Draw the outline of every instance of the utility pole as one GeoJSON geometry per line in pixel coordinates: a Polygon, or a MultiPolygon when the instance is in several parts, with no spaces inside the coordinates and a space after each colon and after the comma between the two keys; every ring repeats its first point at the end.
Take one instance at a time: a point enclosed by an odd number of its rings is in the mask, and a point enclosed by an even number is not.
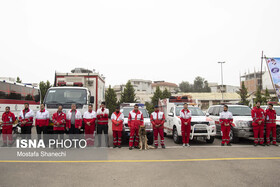
{"type": "Polygon", "coordinates": [[[221,79],[222,87],[221,91],[222,95],[222,103],[224,101],[223,92],[223,86],[224,88],[223,83],[223,70],[222,65],[226,62],[217,62],[221,64],[221,79]]]}

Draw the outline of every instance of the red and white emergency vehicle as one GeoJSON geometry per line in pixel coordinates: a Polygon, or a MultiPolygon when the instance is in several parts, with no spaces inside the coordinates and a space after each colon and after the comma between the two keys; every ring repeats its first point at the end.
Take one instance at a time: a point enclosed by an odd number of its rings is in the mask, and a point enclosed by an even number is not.
{"type": "MultiPolygon", "coordinates": [[[[29,103],[29,107],[35,112],[39,110],[40,106],[40,92],[39,88],[31,85],[18,83],[14,82],[4,79],[0,79],[0,115],[2,118],[2,115],[5,111],[6,106],[9,106],[12,113],[14,113],[17,119],[19,117],[20,111],[24,109],[24,103],[29,103]]],[[[14,127],[17,126],[15,122],[14,127]]],[[[1,126],[0,129],[2,128],[1,126]]]]}
{"type": "MultiPolygon", "coordinates": [[[[93,104],[93,109],[96,111],[101,104],[101,102],[105,100],[105,77],[93,71],[81,68],[77,68],[68,73],[55,73],[55,80],[54,87],[49,88],[46,94],[44,101],[46,108],[50,113],[50,116],[57,111],[58,106],[61,105],[63,106],[63,111],[64,113],[68,112],[71,108],[71,104],[75,103],[79,111],[83,114],[88,110],[88,104],[93,104]]],[[[50,125],[53,125],[51,119],[50,121],[50,125]]]]}
{"type": "Polygon", "coordinates": [[[192,116],[191,123],[191,127],[190,140],[199,138],[205,139],[207,143],[213,143],[216,135],[216,128],[215,124],[213,120],[205,116],[201,109],[197,107],[197,104],[192,100],[190,96],[181,96],[175,97],[171,96],[170,98],[159,100],[159,107],[162,112],[164,112],[166,118],[166,122],[164,124],[164,131],[166,135],[171,135],[175,143],[181,143],[182,134],[181,131],[181,127],[180,112],[183,108],[184,103],[188,103],[188,108],[191,112],[192,116]]]}

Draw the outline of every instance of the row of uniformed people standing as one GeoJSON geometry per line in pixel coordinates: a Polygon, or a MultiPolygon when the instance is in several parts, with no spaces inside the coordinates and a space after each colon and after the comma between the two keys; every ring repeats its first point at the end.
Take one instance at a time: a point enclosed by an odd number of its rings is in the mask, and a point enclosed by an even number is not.
{"type": "MultiPolygon", "coordinates": [[[[276,142],[276,116],[277,116],[275,111],[273,108],[273,104],[269,104],[267,109],[265,111],[261,108],[260,107],[260,102],[256,102],[256,106],[252,109],[251,114],[251,115],[253,119],[252,123],[254,136],[254,146],[260,145],[265,146],[264,141],[264,128],[266,125],[266,145],[269,146],[270,144],[270,134],[272,131],[272,139],[273,137],[272,145],[279,146],[276,142]]],[[[222,141],[221,145],[224,146],[225,142],[228,146],[231,146],[230,141],[230,136],[229,136],[231,128],[233,121],[232,113],[228,111],[228,106],[224,104],[224,109],[225,110],[220,113],[220,120],[222,135],[222,141]]]]}
{"type": "MultiPolygon", "coordinates": [[[[63,113],[63,108],[59,105],[57,112],[53,114],[52,118],[53,124],[54,138],[64,139],[65,128],[69,133],[71,138],[79,138],[80,130],[82,126],[82,121],[84,121],[85,127],[85,137],[88,146],[93,146],[95,137],[94,138],[95,124],[97,118],[97,128],[98,146],[101,146],[101,134],[105,133],[105,145],[108,146],[108,125],[109,111],[106,107],[104,102],[102,102],[101,107],[96,112],[92,110],[92,105],[89,105],[88,110],[84,113],[83,118],[80,112],[76,109],[76,105],[72,103],[71,110],[70,109],[67,114],[63,113]]],[[[130,133],[129,148],[132,149],[133,145],[136,149],[139,144],[139,134],[138,136],[139,127],[144,124],[143,115],[138,106],[137,103],[129,114],[128,121],[128,125],[130,129],[130,133]]],[[[158,148],[158,133],[161,139],[160,143],[163,149],[165,148],[164,139],[164,126],[165,118],[164,113],[159,111],[159,107],[155,105],[155,111],[150,115],[150,119],[153,126],[155,148],[158,148]]],[[[28,102],[24,105],[25,109],[21,111],[19,118],[21,129],[22,139],[31,139],[31,130],[33,122],[34,113],[29,107],[28,102]]],[[[120,111],[120,107],[117,107],[115,112],[111,115],[113,135],[113,141],[114,147],[121,145],[121,140],[124,116],[120,111]]],[[[43,133],[45,142],[47,143],[46,139],[47,133],[47,127],[49,123],[50,116],[44,105],[42,104],[39,111],[36,114],[35,124],[38,137],[40,140],[43,133]]],[[[3,125],[3,131],[2,129],[4,146],[8,144],[12,144],[12,125],[15,121],[15,117],[8,106],[2,117],[3,125]]],[[[189,146],[189,139],[191,128],[191,114],[186,103],[183,110],[180,113],[182,125],[181,125],[183,144],[189,146]]]]}
{"type": "MultiPolygon", "coordinates": [[[[103,132],[105,135],[105,145],[108,146],[108,125],[109,111],[106,107],[105,102],[102,102],[100,108],[95,112],[92,105],[88,105],[88,111],[86,111],[82,117],[81,113],[76,109],[76,105],[72,103],[71,108],[67,114],[63,113],[63,108],[59,105],[57,112],[54,113],[52,117],[53,127],[53,133],[52,137],[56,139],[64,139],[65,128],[69,133],[70,138],[79,138],[80,130],[84,121],[85,126],[85,137],[88,146],[93,146],[95,137],[94,138],[95,125],[97,119],[97,128],[98,146],[101,146],[101,136],[103,132]]],[[[130,129],[130,133],[129,148],[132,149],[132,147],[138,148],[139,142],[139,127],[144,124],[143,115],[138,106],[137,103],[129,114],[128,121],[128,125],[130,129]]],[[[49,124],[50,114],[45,108],[44,104],[40,104],[40,109],[36,114],[35,119],[36,117],[35,123],[38,139],[41,139],[43,133],[43,139],[47,145],[49,136],[47,132],[47,127],[49,124]]],[[[10,107],[7,106],[2,116],[2,123],[1,121],[4,147],[13,144],[12,135],[12,128],[15,121],[15,115],[10,111],[10,107]]],[[[21,133],[22,139],[31,139],[31,130],[33,122],[34,112],[29,108],[29,104],[25,102],[24,107],[19,116],[19,121],[21,128],[21,133]]],[[[158,106],[155,106],[155,111],[151,114],[150,118],[153,125],[155,147],[158,148],[158,134],[160,135],[161,141],[161,146],[165,149],[163,127],[165,119],[163,112],[160,112],[158,106]]],[[[121,147],[124,116],[120,111],[120,107],[116,107],[115,112],[111,115],[113,135],[113,143],[114,147],[121,147]]]]}

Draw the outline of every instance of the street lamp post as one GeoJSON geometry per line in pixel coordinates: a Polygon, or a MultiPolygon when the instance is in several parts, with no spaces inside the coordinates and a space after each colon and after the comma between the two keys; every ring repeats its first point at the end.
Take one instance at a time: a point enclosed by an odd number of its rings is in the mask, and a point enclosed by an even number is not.
{"type": "Polygon", "coordinates": [[[224,99],[223,94],[223,68],[222,67],[223,63],[226,63],[224,62],[217,62],[221,64],[221,79],[222,87],[221,91],[222,95],[222,103],[224,99]]]}

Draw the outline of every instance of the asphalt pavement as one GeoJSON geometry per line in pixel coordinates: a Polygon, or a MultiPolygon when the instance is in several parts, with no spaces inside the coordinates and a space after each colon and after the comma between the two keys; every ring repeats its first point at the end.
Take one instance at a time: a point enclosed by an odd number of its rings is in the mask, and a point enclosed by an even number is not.
{"type": "MultiPolygon", "coordinates": [[[[0,186],[88,186],[192,186],[265,186],[280,187],[280,181],[279,177],[280,169],[280,148],[274,146],[264,147],[260,146],[254,147],[252,140],[241,140],[241,142],[230,147],[220,147],[221,140],[216,138],[213,144],[209,144],[202,140],[191,141],[191,147],[184,148],[180,145],[174,143],[171,137],[165,137],[167,149],[151,149],[144,151],[140,151],[137,149],[129,150],[126,142],[122,148],[89,148],[77,150],[75,149],[67,150],[68,155],[74,154],[79,155],[85,154],[93,159],[81,160],[65,160],[53,161],[49,160],[37,161],[32,160],[27,162],[0,162],[0,186]],[[104,159],[95,158],[94,154],[101,150],[104,159]]],[[[7,152],[9,148],[0,148],[0,153],[7,152]]],[[[110,135],[110,142],[112,146],[112,138],[110,135]]]]}

